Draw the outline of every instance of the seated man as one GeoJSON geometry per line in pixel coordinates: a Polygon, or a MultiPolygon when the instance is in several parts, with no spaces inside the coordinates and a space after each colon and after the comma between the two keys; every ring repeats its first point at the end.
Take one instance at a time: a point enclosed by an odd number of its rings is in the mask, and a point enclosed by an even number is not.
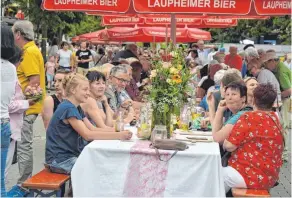
{"type": "Polygon", "coordinates": [[[63,89],[62,80],[64,79],[65,75],[69,73],[68,71],[62,70],[58,70],[56,73],[54,80],[55,82],[54,81],[56,92],[56,93],[52,95],[46,97],[43,104],[43,109],[41,114],[42,116],[45,128],[46,129],[47,129],[50,121],[59,104],[62,102],[64,96],[63,93],[64,90],[63,89]]]}
{"type": "Polygon", "coordinates": [[[130,97],[126,91],[125,90],[126,85],[129,83],[129,77],[128,72],[125,66],[124,65],[120,65],[112,68],[110,73],[109,80],[109,84],[105,92],[105,96],[107,97],[109,105],[111,107],[115,114],[117,114],[119,110],[121,110],[125,113],[124,122],[127,123],[131,122],[134,118],[134,110],[132,106],[132,101],[130,97]]]}

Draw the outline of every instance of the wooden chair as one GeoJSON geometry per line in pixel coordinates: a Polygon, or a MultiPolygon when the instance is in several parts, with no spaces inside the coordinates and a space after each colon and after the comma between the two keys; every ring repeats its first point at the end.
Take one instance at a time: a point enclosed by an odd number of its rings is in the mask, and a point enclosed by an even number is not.
{"type": "Polygon", "coordinates": [[[25,181],[22,185],[22,187],[29,189],[30,193],[29,193],[28,197],[34,197],[34,193],[36,193],[42,196],[43,197],[49,197],[53,195],[56,195],[56,197],[61,197],[61,187],[70,179],[69,175],[53,173],[48,169],[46,168],[41,171],[35,175],[25,181]],[[51,192],[46,193],[42,192],[42,190],[48,190],[51,192]]]}
{"type": "Polygon", "coordinates": [[[235,197],[270,197],[270,192],[269,194],[268,190],[264,190],[250,189],[233,188],[232,189],[232,195],[235,197]]]}

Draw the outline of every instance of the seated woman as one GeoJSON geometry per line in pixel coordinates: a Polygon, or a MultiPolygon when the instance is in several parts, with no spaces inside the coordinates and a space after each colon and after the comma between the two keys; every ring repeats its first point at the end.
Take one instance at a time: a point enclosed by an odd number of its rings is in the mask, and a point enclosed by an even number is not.
{"type": "Polygon", "coordinates": [[[62,81],[67,74],[69,74],[69,72],[63,69],[61,69],[57,71],[54,79],[55,89],[56,93],[52,95],[46,97],[43,104],[44,105],[43,108],[42,113],[41,113],[45,128],[46,129],[47,129],[50,121],[59,104],[61,103],[64,97],[64,92],[63,88],[62,81]]]}
{"type": "Polygon", "coordinates": [[[202,98],[206,95],[209,88],[215,85],[214,78],[215,73],[223,68],[222,67],[222,66],[218,64],[210,64],[209,68],[208,69],[208,76],[203,77],[201,80],[198,85],[196,97],[198,98],[202,98]]]}
{"type": "Polygon", "coordinates": [[[72,168],[81,152],[79,148],[81,142],[82,145],[82,138],[87,141],[96,140],[118,139],[125,140],[131,139],[132,133],[128,131],[116,132],[108,132],[103,129],[94,127],[85,116],[80,106],[81,103],[85,103],[89,96],[89,82],[85,77],[79,74],[72,73],[66,76],[63,80],[63,85],[66,97],[66,99],[59,105],[52,118],[47,130],[46,137],[46,143],[45,162],[52,172],[67,174],[70,174],[72,168]]]}
{"type": "Polygon", "coordinates": [[[253,93],[254,89],[258,86],[258,83],[256,79],[252,77],[248,77],[244,79],[245,84],[247,87],[247,105],[249,106],[253,106],[253,100],[254,98],[253,93]]]}
{"type": "Polygon", "coordinates": [[[234,82],[227,85],[225,93],[225,99],[220,101],[218,108],[216,112],[215,117],[212,123],[212,133],[214,141],[221,143],[223,143],[226,138],[228,137],[232,130],[234,125],[235,125],[241,115],[247,111],[251,111],[252,109],[253,108],[247,106],[246,104],[247,94],[247,89],[244,83],[242,82],[234,82]],[[230,114],[229,118],[226,120],[223,119],[225,113],[230,114]]]}
{"type": "Polygon", "coordinates": [[[113,117],[114,113],[110,107],[107,100],[106,96],[104,95],[106,87],[106,76],[101,73],[97,71],[89,71],[86,76],[89,81],[90,87],[90,93],[89,97],[86,102],[81,104],[81,107],[84,112],[87,116],[90,121],[96,126],[101,128],[108,129],[111,131],[114,131],[113,124],[113,117]]]}
{"type": "Polygon", "coordinates": [[[284,144],[281,125],[276,114],[272,110],[273,103],[278,95],[271,84],[259,84],[254,91],[254,111],[244,113],[240,118],[233,128],[228,138],[224,142],[223,146],[227,151],[232,152],[231,156],[228,162],[228,166],[223,169],[223,174],[226,193],[231,188],[235,187],[240,188],[265,189],[268,190],[274,186],[279,177],[280,168],[282,165],[282,155],[284,144]]]}

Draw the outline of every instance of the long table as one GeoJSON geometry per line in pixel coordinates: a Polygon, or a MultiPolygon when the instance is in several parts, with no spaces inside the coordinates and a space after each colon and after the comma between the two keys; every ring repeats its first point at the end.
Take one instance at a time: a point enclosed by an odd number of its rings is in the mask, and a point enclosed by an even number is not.
{"type": "MultiPolygon", "coordinates": [[[[150,142],[140,140],[134,135],[131,141],[107,140],[94,141],[85,147],[73,168],[71,173],[74,197],[101,197],[105,196],[126,197],[224,197],[225,193],[222,172],[220,153],[218,143],[200,143],[190,144],[188,149],[184,151],[179,151],[170,161],[166,162],[160,161],[155,153],[154,149],[149,148],[150,142]]],[[[160,151],[161,156],[165,160],[169,159],[171,155],[174,151],[160,151]]],[[[129,128],[135,134],[136,128],[129,128]]]]}

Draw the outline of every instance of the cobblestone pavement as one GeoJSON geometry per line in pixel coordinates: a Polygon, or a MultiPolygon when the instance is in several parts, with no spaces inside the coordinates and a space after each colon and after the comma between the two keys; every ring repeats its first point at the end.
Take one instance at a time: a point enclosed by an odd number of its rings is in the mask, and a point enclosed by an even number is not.
{"type": "MultiPolygon", "coordinates": [[[[43,169],[44,156],[45,152],[45,131],[41,117],[39,116],[36,121],[34,125],[34,142],[33,146],[34,150],[34,165],[33,174],[35,174],[41,170],[43,169]]],[[[291,197],[291,157],[290,155],[289,162],[284,164],[281,170],[280,177],[279,185],[273,188],[270,192],[272,197],[291,197]]],[[[9,190],[16,182],[19,175],[18,172],[18,168],[17,164],[16,164],[11,167],[6,185],[6,188],[9,190]]]]}

